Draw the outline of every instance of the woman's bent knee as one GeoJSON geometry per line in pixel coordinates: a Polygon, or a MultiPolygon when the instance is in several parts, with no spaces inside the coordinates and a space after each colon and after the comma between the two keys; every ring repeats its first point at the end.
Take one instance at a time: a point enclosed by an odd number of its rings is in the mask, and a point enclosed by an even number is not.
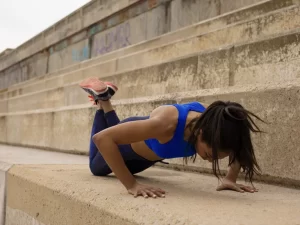
{"type": "Polygon", "coordinates": [[[101,168],[102,167],[98,167],[91,165],[90,164],[90,169],[91,173],[95,176],[106,176],[112,172],[109,168],[105,168],[108,166],[104,166],[101,168]]]}

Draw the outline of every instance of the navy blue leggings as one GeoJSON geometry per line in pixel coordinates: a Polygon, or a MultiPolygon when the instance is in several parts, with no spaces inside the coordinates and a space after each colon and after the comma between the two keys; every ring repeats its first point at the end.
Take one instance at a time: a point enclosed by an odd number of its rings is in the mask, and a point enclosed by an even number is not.
{"type": "MultiPolygon", "coordinates": [[[[130,121],[141,120],[146,119],[150,117],[131,117],[124,120],[120,122],[120,121],[115,111],[111,111],[105,114],[103,110],[97,110],[95,115],[92,129],[91,134],[89,154],[89,164],[91,172],[96,176],[105,176],[113,172],[111,170],[104,159],[98,150],[92,139],[93,135],[109,127],[117,125],[118,123],[122,123],[130,121]]],[[[119,149],[122,156],[127,167],[132,174],[138,173],[154,165],[158,161],[150,161],[140,156],[136,153],[132,149],[130,144],[126,145],[119,145],[119,149]]]]}

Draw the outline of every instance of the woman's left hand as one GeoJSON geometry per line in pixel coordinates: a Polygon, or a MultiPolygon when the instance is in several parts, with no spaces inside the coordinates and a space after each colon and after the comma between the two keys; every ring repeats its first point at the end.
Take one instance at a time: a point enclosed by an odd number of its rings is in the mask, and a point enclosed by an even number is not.
{"type": "Polygon", "coordinates": [[[217,188],[216,190],[218,191],[225,190],[231,190],[243,193],[244,192],[246,191],[247,192],[253,193],[258,191],[259,190],[254,187],[247,186],[240,184],[238,184],[232,181],[227,178],[225,178],[220,182],[222,182],[217,188]]]}

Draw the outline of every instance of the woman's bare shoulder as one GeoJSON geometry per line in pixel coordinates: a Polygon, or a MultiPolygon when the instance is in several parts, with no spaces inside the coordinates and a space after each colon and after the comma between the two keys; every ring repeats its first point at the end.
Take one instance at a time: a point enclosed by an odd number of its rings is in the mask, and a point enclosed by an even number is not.
{"type": "Polygon", "coordinates": [[[176,128],[178,120],[178,111],[175,106],[169,105],[164,105],[156,108],[150,113],[150,118],[156,118],[160,120],[164,125],[166,129],[171,131],[175,129],[173,128],[176,128]]]}

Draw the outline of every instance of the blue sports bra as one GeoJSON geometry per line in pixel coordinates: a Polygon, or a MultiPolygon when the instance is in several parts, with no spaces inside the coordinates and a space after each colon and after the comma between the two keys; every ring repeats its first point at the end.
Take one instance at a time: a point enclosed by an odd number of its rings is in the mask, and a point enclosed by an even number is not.
{"type": "Polygon", "coordinates": [[[188,145],[188,142],[184,140],[184,132],[186,123],[186,119],[189,111],[194,111],[202,113],[205,111],[205,107],[198,102],[192,102],[184,104],[171,104],[176,107],[179,113],[178,118],[178,122],[173,138],[168,142],[163,144],[159,143],[157,139],[149,139],[145,140],[146,145],[152,150],[160,157],[164,159],[176,158],[183,157],[188,157],[196,154],[196,150],[195,150],[194,146],[188,145]]]}

